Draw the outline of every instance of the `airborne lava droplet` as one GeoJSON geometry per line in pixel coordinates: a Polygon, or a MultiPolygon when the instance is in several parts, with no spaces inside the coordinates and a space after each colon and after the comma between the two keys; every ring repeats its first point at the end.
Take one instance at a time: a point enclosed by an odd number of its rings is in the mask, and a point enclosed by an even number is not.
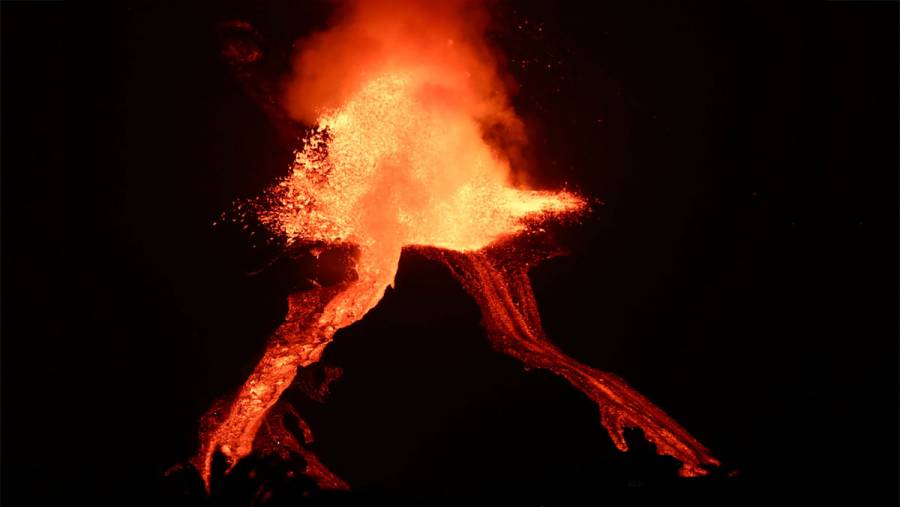
{"type": "Polygon", "coordinates": [[[314,125],[295,157],[289,176],[273,185],[266,199],[251,203],[261,222],[288,241],[357,246],[356,280],[290,295],[288,312],[249,379],[231,401],[218,403],[203,420],[200,451],[193,461],[208,485],[213,454],[221,451],[231,467],[256,448],[286,445],[307,460],[306,473],[325,488],[340,489],[348,486],[324,467],[306,447],[313,435],[299,415],[277,403],[299,368],[315,363],[336,332],[366,316],[393,282],[403,248],[414,248],[447,265],[482,309],[484,326],[495,349],[521,360],[527,368],[544,368],[562,376],[599,405],[601,420],[618,448],[625,451],[624,427],[639,427],[660,452],[682,461],[681,475],[699,475],[718,462],[684,429],[618,377],[576,362],[557,349],[543,333],[527,269],[552,253],[539,241],[547,221],[578,217],[587,208],[585,199],[571,192],[530,190],[516,185],[511,163],[523,140],[521,123],[510,107],[496,53],[485,43],[486,11],[476,2],[369,1],[346,4],[332,27],[301,42],[294,75],[286,95],[286,108],[295,119],[314,125]],[[284,416],[295,416],[304,432],[303,443],[284,429],[284,416]]]}

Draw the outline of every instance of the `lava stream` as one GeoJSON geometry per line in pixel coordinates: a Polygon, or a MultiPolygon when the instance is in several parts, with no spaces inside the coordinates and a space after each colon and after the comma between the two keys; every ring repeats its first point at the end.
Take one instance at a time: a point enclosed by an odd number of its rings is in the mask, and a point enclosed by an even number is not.
{"type": "Polygon", "coordinates": [[[476,301],[482,311],[483,325],[494,349],[522,361],[527,368],[543,368],[563,377],[596,403],[600,409],[601,422],[620,451],[628,451],[623,432],[626,427],[640,428],[647,440],[655,444],[658,454],[671,456],[683,463],[679,473],[683,476],[706,475],[708,467],[720,465],[709,451],[670,417],[617,376],[580,363],[566,355],[550,342],[543,330],[528,273],[531,263],[537,260],[533,251],[529,253],[517,252],[515,245],[499,245],[479,252],[463,253],[437,249],[423,249],[426,255],[447,265],[455,277],[476,301]]]}

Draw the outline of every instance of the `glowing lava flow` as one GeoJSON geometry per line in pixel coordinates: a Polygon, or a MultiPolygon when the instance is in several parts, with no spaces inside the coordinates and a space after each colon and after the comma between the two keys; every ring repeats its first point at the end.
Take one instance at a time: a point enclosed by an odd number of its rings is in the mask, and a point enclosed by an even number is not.
{"type": "MultiPolygon", "coordinates": [[[[562,376],[600,405],[601,420],[619,449],[626,450],[623,428],[639,427],[660,452],[682,461],[682,476],[702,475],[718,462],[684,429],[618,377],[576,362],[551,344],[543,332],[526,270],[548,255],[533,243],[542,222],[576,215],[585,209],[585,201],[574,193],[526,190],[512,187],[508,157],[485,141],[483,127],[486,121],[514,128],[517,120],[495,91],[496,77],[464,35],[469,17],[438,16],[431,12],[433,3],[410,4],[405,18],[399,20],[394,10],[365,11],[371,6],[387,4],[357,3],[359,11],[334,32],[337,39],[321,38],[325,47],[348,47],[340,41],[373,25],[372,36],[391,34],[403,43],[382,40],[391,58],[375,58],[352,75],[366,77],[346,86],[333,86],[343,91],[336,106],[319,112],[317,125],[296,155],[291,174],[273,188],[257,213],[261,221],[289,241],[357,245],[356,280],[291,295],[285,322],[275,331],[261,360],[233,400],[214,405],[202,422],[200,451],[192,461],[209,487],[213,455],[220,451],[231,467],[256,448],[283,445],[306,458],[306,473],[326,489],[348,487],[303,446],[312,440],[311,432],[295,412],[305,438],[301,443],[285,429],[283,417],[290,409],[276,405],[300,368],[316,362],[337,331],[359,320],[378,303],[395,276],[403,248],[414,248],[446,264],[482,308],[485,329],[495,348],[524,362],[527,367],[545,368],[562,376]],[[409,30],[419,16],[431,30],[409,30]]],[[[322,57],[313,51],[314,63],[322,57]]]]}
{"type": "Polygon", "coordinates": [[[624,434],[625,427],[641,428],[646,439],[655,444],[659,454],[672,456],[682,463],[681,476],[694,476],[707,474],[706,467],[719,465],[706,448],[661,410],[615,375],[586,366],[567,356],[552,344],[544,333],[528,274],[528,267],[550,256],[540,246],[532,243],[527,250],[522,250],[522,244],[506,242],[472,254],[436,249],[423,249],[427,256],[445,263],[481,308],[484,326],[494,349],[518,359],[529,368],[543,368],[560,375],[599,405],[601,420],[617,448],[624,452],[628,450],[624,434]]]}

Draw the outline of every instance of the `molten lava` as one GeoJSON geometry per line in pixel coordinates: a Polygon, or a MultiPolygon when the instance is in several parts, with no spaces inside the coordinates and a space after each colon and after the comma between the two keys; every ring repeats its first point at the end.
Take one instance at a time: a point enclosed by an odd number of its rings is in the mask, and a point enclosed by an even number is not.
{"type": "Polygon", "coordinates": [[[527,274],[528,268],[549,254],[535,239],[544,221],[577,216],[586,208],[586,200],[572,193],[529,190],[514,186],[508,152],[485,140],[487,126],[507,137],[507,146],[519,141],[520,124],[507,104],[505,89],[481,34],[483,17],[466,16],[476,5],[470,2],[428,3],[359,2],[352,5],[333,29],[308,39],[299,57],[295,84],[288,91],[288,107],[300,121],[317,111],[315,126],[295,155],[290,174],[273,187],[256,212],[262,222],[289,241],[357,245],[356,280],[290,295],[287,317],[272,336],[265,354],[235,397],[214,407],[204,418],[200,451],[193,461],[208,485],[213,454],[220,451],[232,467],[255,449],[275,441],[304,456],[308,474],[324,488],[347,488],[303,446],[313,440],[310,430],[295,412],[304,434],[303,444],[286,432],[281,418],[288,409],[275,407],[300,368],[316,362],[337,331],[363,318],[380,300],[395,278],[402,249],[412,247],[447,265],[482,309],[485,329],[496,350],[520,359],[526,366],[544,368],[561,375],[598,404],[602,421],[618,448],[626,450],[623,428],[639,427],[659,451],[683,462],[682,475],[699,475],[718,462],[678,424],[617,377],[576,362],[554,347],[544,334],[527,274]],[[335,63],[316,74],[316,66],[327,61],[335,63]],[[365,52],[351,41],[369,41],[365,52]]]}

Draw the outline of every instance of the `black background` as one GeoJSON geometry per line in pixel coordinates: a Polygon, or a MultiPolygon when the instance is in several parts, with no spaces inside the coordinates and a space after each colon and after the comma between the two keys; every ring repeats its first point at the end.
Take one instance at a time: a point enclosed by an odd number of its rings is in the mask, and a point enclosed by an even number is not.
{"type": "MultiPolygon", "coordinates": [[[[617,373],[675,418],[737,474],[686,481],[676,478],[677,462],[659,456],[633,431],[629,454],[616,451],[598,421],[596,407],[562,380],[492,352],[479,327],[478,309],[441,265],[404,253],[395,287],[364,320],[339,333],[322,360],[345,370],[324,405],[292,395],[317,436],[315,448],[324,463],[355,488],[344,500],[373,496],[444,497],[499,496],[528,505],[601,502],[613,495],[800,495],[846,490],[860,498],[897,492],[897,261],[897,4],[856,2],[801,5],[732,2],[640,3],[595,6],[531,2],[498,5],[494,36],[521,87],[513,102],[529,125],[535,181],[550,188],[568,185],[603,202],[585,222],[559,235],[571,255],[546,262],[531,273],[545,328],[565,352],[588,364],[617,373]]],[[[56,4],[2,3],[2,500],[92,493],[132,504],[145,501],[169,504],[194,483],[162,478],[165,470],[195,453],[198,418],[212,402],[242,383],[286,309],[285,296],[303,271],[282,263],[260,276],[246,277],[270,252],[237,231],[210,225],[236,199],[254,196],[285,171],[291,155],[258,107],[242,93],[220,56],[214,26],[235,17],[253,23],[266,39],[268,59],[287,61],[292,40],[326,24],[328,5],[270,1],[210,3],[140,2],[104,8],[56,4]]]]}

